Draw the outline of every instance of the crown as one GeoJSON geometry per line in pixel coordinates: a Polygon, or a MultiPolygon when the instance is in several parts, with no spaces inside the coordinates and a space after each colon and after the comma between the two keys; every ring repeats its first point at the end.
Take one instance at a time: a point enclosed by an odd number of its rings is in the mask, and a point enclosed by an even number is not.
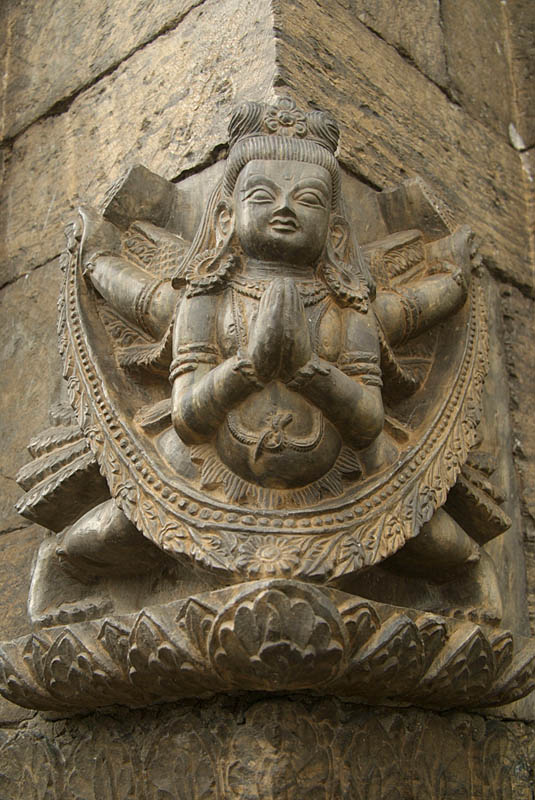
{"type": "Polygon", "coordinates": [[[229,125],[229,142],[230,148],[223,183],[224,194],[231,196],[239,173],[248,162],[256,159],[304,161],[322,166],[330,172],[333,180],[333,205],[336,205],[339,196],[340,176],[339,166],[335,156],[340,134],[336,120],[329,113],[315,110],[306,112],[298,108],[290,97],[279,97],[274,105],[261,102],[244,102],[234,109],[229,125]]]}
{"type": "Polygon", "coordinates": [[[258,102],[244,102],[235,109],[229,124],[229,141],[231,149],[241,139],[249,136],[268,135],[305,139],[315,142],[328,150],[334,155],[337,148],[340,134],[338,124],[329,113],[316,110],[305,112],[298,108],[293,100],[288,97],[279,97],[274,105],[258,102]]]}

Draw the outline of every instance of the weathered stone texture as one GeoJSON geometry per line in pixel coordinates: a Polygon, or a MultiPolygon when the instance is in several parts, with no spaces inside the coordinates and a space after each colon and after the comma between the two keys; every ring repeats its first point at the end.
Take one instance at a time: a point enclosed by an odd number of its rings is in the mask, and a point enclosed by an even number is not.
{"type": "Polygon", "coordinates": [[[321,7],[300,1],[290,3],[282,1],[277,4],[277,58],[280,81],[292,88],[300,102],[311,101],[334,112],[342,125],[342,163],[380,187],[391,186],[407,176],[421,175],[451,208],[458,219],[468,219],[478,235],[483,239],[482,251],[491,265],[508,279],[532,290],[528,238],[523,215],[517,211],[524,208],[522,169],[518,156],[505,140],[449,101],[442,92],[387,44],[382,42],[349,11],[340,5],[321,7]]]}
{"type": "Polygon", "coordinates": [[[32,560],[29,556],[38,546],[43,536],[43,530],[38,526],[34,525],[27,528],[0,535],[0,582],[2,589],[0,596],[0,629],[2,638],[7,639],[11,637],[20,635],[20,631],[30,629],[26,608],[32,560]]]}
{"type": "Polygon", "coordinates": [[[525,147],[531,147],[535,145],[535,11],[532,0],[514,0],[503,5],[507,15],[507,30],[514,90],[515,127],[525,147]]]}
{"type": "Polygon", "coordinates": [[[148,4],[143,0],[119,0],[111,4],[105,0],[45,0],[37,5],[31,0],[7,0],[0,35],[0,62],[4,68],[6,89],[2,96],[3,108],[0,117],[0,139],[12,137],[41,116],[121,61],[130,53],[168,27],[176,26],[192,7],[202,4],[203,0],[157,0],[148,4]],[[67,48],[72,57],[66,57],[67,48]]]}
{"type": "Polygon", "coordinates": [[[529,150],[521,153],[519,153],[522,166],[524,180],[525,194],[526,227],[528,231],[531,272],[535,279],[535,146],[529,150]]]}
{"type": "Polygon", "coordinates": [[[48,425],[50,404],[59,400],[62,382],[62,371],[57,345],[56,331],[57,301],[61,280],[61,271],[56,260],[28,275],[22,277],[0,292],[0,318],[2,322],[2,337],[0,343],[0,360],[2,367],[0,402],[0,439],[2,443],[0,454],[0,533],[25,527],[30,524],[16,513],[13,506],[22,493],[15,481],[16,472],[29,459],[26,447],[30,438],[48,425]]]}
{"type": "Polygon", "coordinates": [[[342,7],[350,9],[360,21],[379,35],[414,62],[420,70],[441,86],[447,86],[448,78],[445,51],[444,35],[441,24],[440,4],[438,0],[400,0],[393,6],[391,0],[336,0],[342,7]]]}
{"type": "Polygon", "coordinates": [[[114,72],[80,95],[65,114],[42,120],[16,139],[7,167],[0,210],[0,233],[7,243],[4,261],[0,265],[0,284],[55,257],[63,246],[62,225],[71,209],[80,203],[90,204],[101,201],[105,190],[133,163],[143,162],[156,172],[169,179],[206,161],[214,150],[225,142],[227,114],[237,99],[263,96],[271,85],[274,61],[270,14],[267,2],[213,0],[191,11],[177,28],[136,53],[114,72]]]}
{"type": "Polygon", "coordinates": [[[338,5],[350,11],[365,25],[394,47],[423,73],[441,87],[473,117],[523,147],[530,147],[535,141],[534,89],[535,61],[535,17],[531,0],[516,0],[508,3],[497,0],[420,0],[413,2],[402,0],[394,5],[388,0],[337,0],[338,5]]]}
{"type": "Polygon", "coordinates": [[[30,797],[69,800],[155,800],[160,798],[170,800],[306,800],[387,800],[532,800],[531,766],[534,753],[530,727],[519,723],[507,724],[468,714],[435,715],[417,711],[362,708],[328,700],[228,698],[204,703],[189,703],[141,712],[103,714],[59,722],[29,721],[17,732],[4,732],[0,749],[0,796],[6,800],[26,800],[30,797]]]}
{"type": "Polygon", "coordinates": [[[500,0],[465,0],[460,4],[454,0],[441,0],[441,10],[445,36],[447,60],[451,91],[461,104],[471,115],[502,134],[507,140],[509,125],[513,119],[512,101],[513,91],[508,52],[506,12],[500,0]]]}
{"type": "Polygon", "coordinates": [[[528,604],[532,630],[535,626],[535,427],[533,423],[535,416],[535,351],[533,347],[533,325],[535,318],[535,303],[513,287],[503,287],[501,292],[505,327],[505,340],[513,422],[513,455],[521,486],[522,514],[522,525],[524,533],[524,544],[527,572],[528,594],[528,604]]]}
{"type": "MultiPolygon", "coordinates": [[[[25,521],[20,518],[22,523],[20,528],[9,533],[3,533],[0,537],[0,584],[2,588],[0,595],[0,634],[3,639],[20,635],[22,631],[30,631],[30,626],[27,614],[27,601],[33,557],[43,537],[43,529],[36,525],[24,527],[25,521]]],[[[0,696],[0,726],[13,724],[32,716],[36,712],[17,706],[0,696]]]]}
{"type": "MultiPolygon", "coordinates": [[[[513,521],[510,529],[487,544],[485,548],[499,567],[500,582],[503,601],[503,627],[509,626],[529,636],[529,624],[526,606],[526,576],[520,508],[520,494],[512,457],[498,457],[498,466],[492,477],[493,482],[502,491],[505,498],[504,509],[513,521]]],[[[514,449],[516,432],[512,424],[509,411],[510,402],[508,379],[505,363],[504,328],[501,315],[499,288],[492,282],[488,296],[487,316],[490,335],[488,359],[489,363],[479,429],[484,438],[484,448],[493,454],[510,453],[514,449]]],[[[522,296],[518,290],[514,290],[516,294],[522,296]]]]}
{"type": "Polygon", "coordinates": [[[535,427],[533,423],[535,416],[535,350],[533,346],[533,323],[535,319],[535,303],[513,287],[502,287],[502,293],[505,327],[505,341],[508,364],[509,378],[514,426],[513,452],[522,482],[522,491],[526,512],[535,522],[535,427]]]}
{"type": "MultiPolygon", "coordinates": [[[[56,303],[62,278],[57,260],[5,287],[0,292],[0,316],[2,331],[0,347],[0,362],[2,366],[0,401],[0,524],[0,626],[3,639],[19,635],[24,631],[28,631],[27,602],[33,558],[44,533],[43,529],[30,523],[15,512],[14,503],[22,493],[14,478],[18,468],[26,462],[28,457],[26,446],[31,437],[48,425],[50,405],[60,399],[61,368],[56,339],[56,303]]],[[[34,714],[0,698],[0,725],[11,725],[34,714]]]]}

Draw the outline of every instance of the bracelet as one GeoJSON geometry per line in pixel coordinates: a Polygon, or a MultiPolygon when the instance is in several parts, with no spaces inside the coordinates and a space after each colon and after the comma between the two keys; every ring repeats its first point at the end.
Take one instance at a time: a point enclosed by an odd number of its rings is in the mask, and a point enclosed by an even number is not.
{"type": "Polygon", "coordinates": [[[200,363],[216,366],[219,361],[219,351],[214,345],[208,342],[192,342],[194,343],[178,346],[175,351],[175,356],[170,364],[169,380],[171,384],[182,374],[193,371],[200,363]]]}
{"type": "Polygon", "coordinates": [[[460,267],[456,267],[450,274],[455,283],[460,287],[466,296],[468,289],[468,282],[465,275],[464,271],[460,267]]]}
{"type": "Polygon", "coordinates": [[[84,277],[88,275],[90,276],[95,266],[97,259],[103,257],[117,257],[117,253],[115,253],[109,250],[104,250],[102,249],[93,251],[90,255],[82,259],[82,274],[84,277]]]}
{"type": "Polygon", "coordinates": [[[420,313],[420,307],[415,297],[411,296],[410,290],[405,294],[400,295],[404,317],[404,329],[402,338],[400,344],[408,340],[418,328],[420,313]]]}
{"type": "Polygon", "coordinates": [[[353,352],[345,352],[339,358],[337,367],[349,377],[358,377],[361,382],[367,385],[377,386],[382,387],[382,375],[378,356],[374,353],[357,351],[353,352]]]}
{"type": "Polygon", "coordinates": [[[151,333],[148,329],[145,321],[150,303],[157,289],[167,280],[165,279],[157,279],[146,284],[141,290],[137,296],[134,305],[134,312],[136,321],[139,327],[146,332],[151,333]]]}

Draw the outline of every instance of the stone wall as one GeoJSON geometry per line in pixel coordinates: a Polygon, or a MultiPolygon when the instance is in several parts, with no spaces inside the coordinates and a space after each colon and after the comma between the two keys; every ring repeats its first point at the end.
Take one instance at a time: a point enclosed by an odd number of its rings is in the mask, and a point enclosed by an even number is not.
{"type": "MultiPolygon", "coordinates": [[[[500,291],[504,320],[515,459],[520,485],[532,622],[535,618],[535,352],[533,348],[535,285],[534,181],[535,167],[535,12],[530,0],[288,0],[75,0],[5,0],[0,10],[0,56],[4,74],[0,116],[2,186],[0,193],[0,313],[2,322],[0,416],[0,574],[0,640],[26,633],[25,605],[32,557],[44,531],[17,516],[12,507],[20,492],[13,478],[26,459],[25,443],[49,422],[49,406],[63,398],[54,327],[64,224],[78,203],[99,204],[110,184],[137,161],[175,182],[225,156],[225,126],[231,106],[240,98],[264,98],[274,89],[289,89],[299,102],[313,102],[336,113],[342,127],[341,163],[374,189],[388,188],[408,176],[424,177],[461,220],[470,222],[480,240],[483,258],[500,291]]],[[[4,742],[0,770],[3,797],[26,797],[12,773],[29,742],[40,741],[25,774],[37,797],[217,797],[201,775],[193,795],[157,784],[145,794],[113,794],[114,776],[87,778],[81,788],[70,776],[63,794],[51,777],[47,795],[41,777],[41,757],[66,776],[88,735],[95,752],[104,753],[104,720],[61,723],[21,722],[32,715],[3,701],[0,711],[4,742]]],[[[531,743],[526,726],[511,727],[465,716],[455,727],[455,758],[468,765],[460,743],[466,735],[481,748],[486,725],[495,725],[502,760],[513,768],[515,736],[531,743]]],[[[156,717],[175,725],[170,711],[148,712],[152,732],[145,754],[125,755],[124,744],[135,726],[143,727],[143,712],[120,717],[112,749],[114,762],[129,770],[129,757],[141,769],[157,734],[156,717]]],[[[502,791],[489,786],[477,797],[529,797],[529,757],[516,768],[520,783],[502,791]]],[[[240,789],[239,797],[304,797],[317,784],[304,779],[298,792],[287,796],[275,778],[270,791],[240,789]]],[[[350,791],[328,797],[387,797],[380,773],[350,791]]],[[[289,737],[324,736],[332,721],[297,722],[293,709],[289,737]]],[[[388,726],[389,752],[395,749],[395,727],[423,725],[416,711],[372,723],[388,726]]],[[[212,711],[193,708],[187,731],[209,727],[212,711]]],[[[398,797],[457,797],[443,789],[407,791],[398,797]]],[[[349,731],[352,711],[336,703],[336,722],[349,731]]],[[[252,719],[231,705],[223,712],[233,725],[252,719]]],[[[450,725],[438,717],[424,722],[431,727],[450,725]]],[[[276,721],[268,735],[277,738],[276,721]]]]}

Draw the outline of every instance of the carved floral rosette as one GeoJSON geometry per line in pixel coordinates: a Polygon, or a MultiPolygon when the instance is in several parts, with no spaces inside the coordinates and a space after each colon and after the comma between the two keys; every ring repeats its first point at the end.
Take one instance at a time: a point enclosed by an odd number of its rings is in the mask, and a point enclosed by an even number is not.
{"type": "MultiPolygon", "coordinates": [[[[273,576],[328,582],[376,564],[398,551],[444,503],[475,440],[483,384],[487,366],[487,338],[484,291],[476,275],[465,306],[435,334],[433,360],[424,384],[410,399],[416,420],[410,439],[395,462],[363,480],[344,485],[343,492],[306,508],[262,508],[232,503],[180,476],[162,459],[150,434],[134,424],[136,414],[147,402],[147,388],[135,382],[113,357],[113,343],[98,311],[96,294],[83,277],[82,250],[83,232],[65,262],[65,283],[60,305],[59,336],[69,394],[79,424],[109,485],[110,492],[127,517],[150,539],[169,554],[179,559],[185,557],[233,582],[273,576]]],[[[164,381],[152,401],[163,400],[170,389],[164,381]]]]}
{"type": "Polygon", "coordinates": [[[145,609],[137,613],[49,628],[0,646],[0,690],[6,698],[23,706],[44,710],[82,711],[118,704],[134,707],[191,697],[205,697],[220,692],[261,691],[311,692],[371,703],[409,703],[436,709],[494,706],[513,701],[528,693],[535,684],[535,643],[507,632],[487,630],[473,623],[390,606],[295,581],[276,579],[248,583],[145,609]]]}

